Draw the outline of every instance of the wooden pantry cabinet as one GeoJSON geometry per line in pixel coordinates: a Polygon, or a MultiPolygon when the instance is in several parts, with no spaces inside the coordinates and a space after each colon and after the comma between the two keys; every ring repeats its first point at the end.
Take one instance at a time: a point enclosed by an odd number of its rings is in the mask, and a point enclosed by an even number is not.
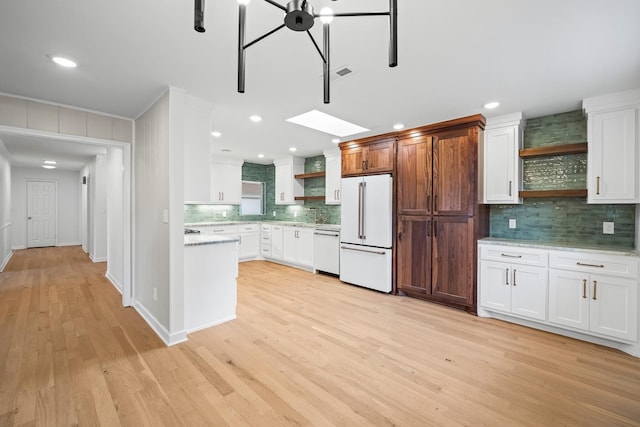
{"type": "Polygon", "coordinates": [[[395,153],[395,136],[383,135],[349,142],[345,142],[340,145],[341,149],[342,173],[343,177],[349,176],[368,175],[393,172],[395,153]]]}
{"type": "Polygon", "coordinates": [[[482,115],[468,117],[409,130],[400,134],[397,143],[396,183],[396,223],[397,292],[404,294],[448,305],[476,313],[476,293],[477,240],[488,235],[488,207],[478,203],[478,144],[485,121],[482,115]]]}

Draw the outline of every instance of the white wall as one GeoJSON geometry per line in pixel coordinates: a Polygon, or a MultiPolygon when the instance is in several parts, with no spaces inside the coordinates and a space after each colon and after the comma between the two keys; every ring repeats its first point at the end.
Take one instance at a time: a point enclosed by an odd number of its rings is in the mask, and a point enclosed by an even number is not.
{"type": "Polygon", "coordinates": [[[124,280],[124,254],[123,231],[124,214],[123,207],[123,150],[119,148],[109,148],[107,156],[107,226],[108,233],[107,244],[107,277],[122,293],[124,280]]]}
{"type": "Polygon", "coordinates": [[[0,139],[0,272],[2,270],[11,255],[12,239],[11,208],[11,166],[9,162],[9,155],[2,141],[0,139]]]}
{"type": "Polygon", "coordinates": [[[97,262],[107,261],[107,184],[108,176],[107,157],[102,155],[97,155],[95,161],[94,173],[90,182],[90,192],[91,196],[90,201],[90,210],[92,214],[92,243],[90,247],[89,254],[92,261],[97,262]]]}
{"type": "Polygon", "coordinates": [[[80,172],[55,169],[51,170],[40,168],[12,168],[11,181],[11,201],[12,211],[11,215],[12,229],[12,248],[17,249],[27,248],[27,180],[31,179],[40,180],[48,180],[57,182],[57,246],[80,245],[80,211],[81,177],[80,172]]]}
{"type": "Polygon", "coordinates": [[[133,246],[134,266],[133,275],[135,307],[152,327],[166,342],[169,338],[170,322],[170,303],[169,298],[170,282],[169,225],[163,221],[163,211],[169,209],[169,91],[135,121],[135,142],[133,148],[134,191],[133,198],[133,246]],[[154,299],[154,288],[156,295],[154,299]]]}

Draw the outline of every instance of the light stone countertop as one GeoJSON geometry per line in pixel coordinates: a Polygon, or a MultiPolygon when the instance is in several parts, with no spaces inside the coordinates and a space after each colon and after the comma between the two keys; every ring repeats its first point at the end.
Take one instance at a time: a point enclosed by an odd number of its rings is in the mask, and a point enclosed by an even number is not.
{"type": "Polygon", "coordinates": [[[197,228],[207,226],[220,226],[231,225],[254,224],[267,224],[288,226],[312,228],[319,228],[335,230],[340,230],[340,224],[318,224],[301,222],[285,221],[227,221],[225,222],[211,222],[189,223],[183,224],[187,228],[197,228]]]}
{"type": "Polygon", "coordinates": [[[184,237],[184,243],[185,247],[190,246],[194,246],[216,244],[223,244],[228,243],[239,242],[239,238],[220,235],[193,234],[192,234],[185,234],[184,237]]]}
{"type": "Polygon", "coordinates": [[[627,248],[603,246],[599,246],[590,244],[582,244],[571,242],[571,243],[524,240],[520,240],[493,238],[490,237],[478,240],[478,243],[494,245],[504,245],[552,250],[560,250],[567,251],[597,253],[605,255],[618,255],[625,256],[640,257],[640,251],[633,248],[627,248]]]}

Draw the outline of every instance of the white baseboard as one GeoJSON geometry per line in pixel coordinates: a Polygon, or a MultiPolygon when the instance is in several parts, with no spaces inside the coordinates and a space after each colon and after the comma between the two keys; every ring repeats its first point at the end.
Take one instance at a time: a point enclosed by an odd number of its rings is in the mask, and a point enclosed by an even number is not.
{"type": "Polygon", "coordinates": [[[118,280],[107,270],[105,277],[107,278],[120,294],[122,294],[122,286],[118,280]]]}
{"type": "Polygon", "coordinates": [[[82,250],[86,253],[88,253],[89,252],[87,248],[83,245],[82,246],[82,250]]]}
{"type": "Polygon", "coordinates": [[[107,260],[107,258],[105,257],[97,258],[93,257],[90,253],[89,257],[91,261],[95,263],[102,262],[106,262],[107,260]]]}
{"type": "Polygon", "coordinates": [[[187,330],[186,333],[191,333],[208,328],[214,326],[233,320],[234,320],[238,317],[235,315],[226,318],[220,319],[214,322],[212,322],[208,324],[199,326],[198,327],[187,330]]]}
{"type": "Polygon", "coordinates": [[[13,254],[13,251],[10,251],[0,265],[0,272],[2,272],[8,263],[11,258],[13,254]]]}
{"type": "Polygon", "coordinates": [[[135,301],[134,307],[156,334],[168,347],[188,340],[186,332],[185,330],[171,334],[157,320],[139,301],[135,301]]]}
{"type": "Polygon", "coordinates": [[[26,249],[26,246],[12,246],[12,248],[11,248],[13,251],[18,250],[26,249]]]}
{"type": "Polygon", "coordinates": [[[57,243],[56,245],[57,247],[74,246],[79,246],[82,244],[79,242],[69,242],[65,243],[57,243]]]}
{"type": "Polygon", "coordinates": [[[489,317],[544,331],[596,344],[620,350],[635,357],[640,357],[640,343],[630,343],[628,344],[582,333],[547,324],[544,324],[529,320],[507,315],[501,313],[478,309],[478,317],[489,317]]]}

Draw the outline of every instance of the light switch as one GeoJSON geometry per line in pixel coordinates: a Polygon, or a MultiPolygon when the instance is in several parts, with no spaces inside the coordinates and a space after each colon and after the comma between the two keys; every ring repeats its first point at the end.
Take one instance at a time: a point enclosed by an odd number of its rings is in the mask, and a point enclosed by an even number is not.
{"type": "Polygon", "coordinates": [[[614,234],[614,222],[603,222],[603,234],[614,234]]]}
{"type": "Polygon", "coordinates": [[[516,219],[509,219],[509,228],[512,229],[516,229],[516,219]]]}
{"type": "Polygon", "coordinates": [[[227,212],[226,211],[222,211],[222,215],[223,217],[227,217],[227,212]]]}

